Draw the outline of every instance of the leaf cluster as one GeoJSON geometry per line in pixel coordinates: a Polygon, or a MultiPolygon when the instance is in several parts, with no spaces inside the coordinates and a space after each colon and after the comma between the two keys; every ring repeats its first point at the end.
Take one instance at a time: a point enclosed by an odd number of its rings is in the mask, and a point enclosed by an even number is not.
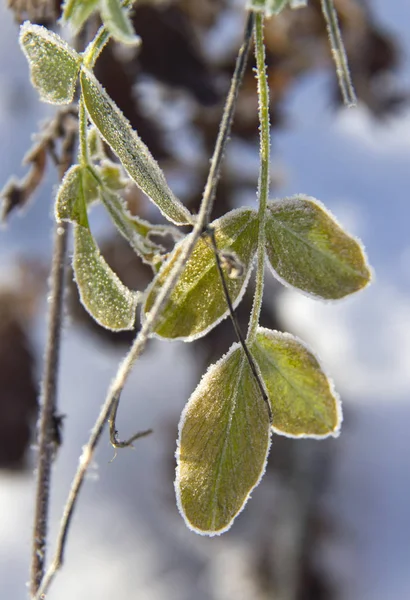
{"type": "MultiPolygon", "coordinates": [[[[246,343],[236,344],[205,374],[183,411],[180,423],[177,456],[176,492],[178,504],[187,524],[195,531],[212,535],[227,530],[264,473],[272,432],[288,436],[321,438],[338,435],[341,423],[340,403],[332,385],[313,353],[298,338],[259,327],[265,264],[280,282],[318,299],[337,300],[362,289],[370,282],[371,272],[361,243],[344,230],[320,201],[305,195],[268,201],[269,129],[266,92],[262,31],[263,15],[277,14],[288,4],[287,0],[252,0],[249,7],[257,12],[256,39],[260,104],[262,161],[258,211],[247,207],[233,210],[209,224],[195,244],[174,288],[164,298],[161,314],[150,333],[164,339],[191,342],[210,331],[240,303],[256,262],[257,287],[246,343]]],[[[57,193],[55,212],[57,221],[71,221],[74,229],[73,268],[82,303],[99,324],[115,331],[134,328],[137,304],[141,302],[143,323],[149,322],[152,311],[192,238],[177,231],[178,226],[195,226],[196,219],[172,192],[160,167],[138,135],[93,74],[95,60],[110,35],[122,43],[137,43],[127,9],[117,0],[90,1],[72,0],[65,4],[64,17],[77,31],[94,10],[100,11],[104,26],[83,53],[76,52],[59,36],[29,22],[21,27],[20,42],[30,66],[32,82],[43,100],[54,104],[71,104],[79,81],[79,128],[80,146],[78,160],[67,172],[57,193]],[[153,268],[154,279],[143,295],[127,288],[104,260],[90,229],[88,213],[96,202],[103,204],[116,228],[140,257],[153,268]],[[131,180],[154,202],[169,224],[156,226],[129,213],[122,194],[131,180]],[[176,243],[168,255],[156,239],[168,234],[176,243]],[[120,162],[113,162],[105,149],[109,147],[120,162]]],[[[300,3],[289,0],[292,7],[300,3]]]]}

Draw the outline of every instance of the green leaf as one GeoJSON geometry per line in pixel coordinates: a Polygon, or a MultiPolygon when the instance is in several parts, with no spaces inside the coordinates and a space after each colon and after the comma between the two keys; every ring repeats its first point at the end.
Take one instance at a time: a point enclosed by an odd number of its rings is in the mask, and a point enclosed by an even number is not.
{"type": "Polygon", "coordinates": [[[194,219],[185,206],[176,198],[170,189],[160,168],[143,142],[132,128],[130,124],[96,79],[90,72],[83,70],[81,74],[81,82],[84,100],[90,117],[102,136],[118,156],[129,175],[157,206],[160,210],[169,220],[178,225],[191,224],[194,219]]]}
{"type": "MultiPolygon", "coordinates": [[[[198,242],[177,283],[162,311],[161,318],[154,331],[160,337],[191,341],[205,334],[229,314],[211,243],[208,237],[202,237],[198,242]]],[[[246,288],[257,247],[258,227],[257,213],[250,209],[239,209],[230,212],[213,223],[218,250],[233,252],[242,264],[243,268],[242,273],[234,278],[225,277],[234,307],[238,305],[246,288]]],[[[185,241],[178,244],[148,289],[146,302],[144,308],[144,314],[150,311],[160,290],[173,268],[180,254],[185,241]]]]}
{"type": "Polygon", "coordinates": [[[323,299],[338,299],[355,292],[367,286],[372,278],[363,248],[358,240],[346,233],[322,204],[312,198],[300,195],[275,202],[269,202],[266,221],[266,248],[269,262],[275,276],[284,283],[323,299]]]}
{"type": "Polygon", "coordinates": [[[230,527],[234,519],[244,507],[253,489],[259,482],[264,472],[270,444],[270,424],[267,408],[242,350],[238,344],[234,344],[226,355],[217,363],[209,368],[189,400],[181,416],[177,451],[176,490],[178,507],[189,528],[201,534],[213,535],[222,533],[230,527]]]}
{"type": "Polygon", "coordinates": [[[81,56],[74,51],[62,38],[43,27],[26,22],[20,28],[20,43],[23,51],[29,63],[32,84],[39,92],[41,100],[54,104],[69,104],[73,98],[77,79],[81,64],[81,56]]]}
{"type": "Polygon", "coordinates": [[[124,330],[133,329],[136,315],[136,308],[138,297],[136,293],[129,290],[109,267],[100,253],[97,245],[88,228],[75,224],[74,229],[74,245],[73,266],[75,278],[79,291],[81,302],[94,319],[102,326],[112,330],[124,330]]]}
{"type": "Polygon", "coordinates": [[[296,438],[304,437],[321,438],[339,435],[342,418],[340,402],[331,382],[323,372],[316,358],[308,348],[292,335],[262,328],[258,328],[255,342],[250,346],[250,350],[258,366],[270,400],[273,417],[273,430],[277,433],[296,438]]]}
{"type": "Polygon", "coordinates": [[[81,29],[85,22],[98,7],[100,0],[67,0],[64,4],[62,17],[64,22],[70,23],[75,33],[76,33],[81,29]]]}
{"type": "Polygon", "coordinates": [[[164,235],[169,234],[171,228],[162,226],[155,226],[137,217],[130,214],[123,199],[116,193],[104,187],[100,188],[100,198],[121,235],[127,240],[133,249],[143,260],[149,264],[154,263],[161,263],[165,252],[163,247],[153,242],[150,238],[151,235],[164,235]]]}
{"type": "Polygon", "coordinates": [[[249,0],[247,5],[249,9],[260,12],[264,12],[267,17],[279,14],[288,3],[288,0],[249,0]]]}
{"type": "Polygon", "coordinates": [[[122,7],[120,0],[101,0],[101,17],[105,25],[115,40],[124,44],[133,45],[140,43],[140,39],[135,32],[131,21],[128,15],[128,10],[122,7]]]}
{"type": "Polygon", "coordinates": [[[57,221],[68,221],[88,227],[88,221],[86,207],[91,203],[97,199],[99,194],[96,182],[88,167],[84,167],[80,165],[73,165],[66,173],[58,191],[56,200],[55,215],[57,221]]]}

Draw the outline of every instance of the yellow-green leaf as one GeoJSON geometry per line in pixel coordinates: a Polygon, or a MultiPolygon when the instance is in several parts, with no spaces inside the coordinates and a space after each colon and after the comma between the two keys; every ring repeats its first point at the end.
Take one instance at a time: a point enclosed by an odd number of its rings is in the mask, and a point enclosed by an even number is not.
{"type": "Polygon", "coordinates": [[[43,27],[26,22],[20,28],[20,43],[23,51],[29,63],[32,84],[39,91],[40,97],[43,101],[54,104],[69,104],[73,98],[77,79],[82,59],[62,38],[43,27]]]}
{"type": "Polygon", "coordinates": [[[81,302],[94,319],[102,326],[112,330],[118,330],[133,329],[136,315],[137,294],[131,291],[120,281],[118,277],[110,268],[101,255],[94,239],[88,228],[75,224],[74,229],[74,245],[73,266],[75,278],[79,291],[81,302]]]}
{"type": "Polygon", "coordinates": [[[177,453],[176,490],[178,507],[189,528],[201,534],[213,535],[222,533],[230,527],[234,519],[244,507],[252,490],[259,482],[264,472],[270,444],[270,424],[267,408],[242,350],[238,344],[234,344],[226,355],[208,370],[189,400],[181,416],[177,453]]]}
{"type": "Polygon", "coordinates": [[[101,0],[101,16],[104,24],[114,38],[116,40],[124,44],[133,45],[140,43],[140,39],[135,32],[132,23],[128,15],[128,10],[122,7],[120,0],[101,0]]]}
{"type": "Polygon", "coordinates": [[[148,149],[133,129],[130,124],[96,79],[92,73],[83,70],[81,74],[81,82],[83,95],[87,110],[92,121],[99,131],[101,135],[118,156],[129,175],[157,206],[160,210],[169,220],[178,225],[188,224],[192,223],[193,219],[186,207],[176,198],[170,189],[159,166],[150,153],[148,149]]]}
{"type": "Polygon", "coordinates": [[[84,167],[80,165],[73,165],[66,173],[63,179],[57,194],[55,210],[56,221],[68,221],[77,223],[88,228],[88,221],[86,207],[98,198],[98,191],[95,180],[90,172],[88,167],[84,167]]]}
{"type": "Polygon", "coordinates": [[[277,433],[296,438],[303,437],[321,438],[338,435],[342,419],[341,406],[332,384],[321,368],[319,362],[309,349],[296,338],[290,334],[259,328],[255,340],[250,349],[259,369],[269,397],[273,418],[273,429],[277,433]]]}
{"type": "Polygon", "coordinates": [[[367,286],[371,279],[371,272],[362,246],[358,240],[345,232],[330,213],[316,199],[299,195],[276,202],[269,202],[266,221],[266,248],[269,262],[275,276],[281,281],[314,296],[325,299],[338,299],[355,292],[367,286]]]}
{"type": "Polygon", "coordinates": [[[62,17],[64,21],[70,23],[74,31],[78,32],[82,27],[85,22],[98,7],[100,0],[67,0],[64,4],[62,17]]]}
{"type": "MultiPolygon", "coordinates": [[[[154,331],[160,337],[190,341],[205,334],[229,314],[211,243],[208,237],[204,236],[198,242],[163,310],[159,321],[154,331]]],[[[257,212],[251,209],[239,209],[230,212],[213,223],[218,250],[233,252],[244,267],[239,277],[232,278],[226,277],[227,286],[234,306],[238,305],[246,288],[257,247],[258,229],[257,212]]],[[[148,290],[144,313],[150,311],[160,290],[173,268],[180,254],[185,240],[176,246],[169,259],[161,269],[148,290]]]]}

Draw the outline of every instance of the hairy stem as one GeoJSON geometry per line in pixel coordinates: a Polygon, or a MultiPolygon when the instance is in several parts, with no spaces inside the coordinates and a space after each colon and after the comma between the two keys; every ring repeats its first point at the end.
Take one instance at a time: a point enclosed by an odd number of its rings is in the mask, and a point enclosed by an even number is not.
{"type": "MultiPolygon", "coordinates": [[[[56,550],[52,561],[35,596],[35,600],[41,600],[48,589],[63,561],[66,541],[74,511],[84,479],[107,420],[111,420],[110,426],[115,430],[115,422],[111,417],[117,409],[119,399],[127,378],[134,363],[142,353],[159,318],[162,310],[179,278],[181,273],[197,242],[208,225],[208,221],[212,208],[221,163],[232,122],[237,95],[242,76],[232,78],[231,88],[226,103],[222,120],[211,163],[211,168],[203,196],[199,213],[193,230],[187,237],[178,260],[156,299],[128,353],[123,360],[109,389],[104,403],[80,458],[78,469],[74,477],[64,510],[58,534],[56,550]]],[[[250,45],[253,25],[253,15],[249,12],[245,32],[244,42],[239,53],[235,73],[243,74],[250,45]],[[242,66],[238,71],[238,63],[242,66]]]]}
{"type": "Polygon", "coordinates": [[[36,482],[36,496],[31,566],[30,587],[31,597],[35,596],[43,579],[45,562],[48,515],[50,491],[50,476],[55,446],[55,439],[53,435],[56,410],[57,385],[61,331],[63,320],[63,299],[65,268],[67,245],[67,224],[61,223],[56,225],[51,276],[51,297],[49,315],[48,337],[42,383],[38,438],[38,462],[36,482]]]}
{"type": "Polygon", "coordinates": [[[79,124],[79,161],[83,166],[87,166],[90,163],[89,156],[87,140],[87,116],[84,101],[81,95],[78,106],[79,124]]]}
{"type": "Polygon", "coordinates": [[[241,82],[245,71],[250,48],[252,40],[252,35],[254,20],[254,13],[250,11],[248,14],[245,29],[243,43],[239,51],[233,76],[231,81],[231,85],[224,109],[219,131],[203,196],[203,200],[207,197],[207,212],[205,218],[205,227],[209,222],[215,196],[216,189],[220,176],[220,170],[224,152],[230,133],[236,106],[236,102],[241,82]]]}
{"type": "Polygon", "coordinates": [[[336,11],[334,7],[333,0],[321,0],[322,11],[325,18],[333,57],[335,63],[338,80],[344,103],[349,107],[353,107],[357,104],[357,100],[350,74],[346,53],[341,34],[336,11]]]}
{"type": "Polygon", "coordinates": [[[94,39],[89,44],[84,53],[84,66],[91,70],[94,66],[100,54],[110,38],[110,34],[105,26],[101,26],[96,35],[94,39]]]}
{"type": "MultiPolygon", "coordinates": [[[[105,46],[108,42],[111,36],[109,31],[103,24],[99,29],[95,37],[89,44],[84,53],[84,66],[91,70],[92,70],[98,58],[105,46]]],[[[125,0],[122,4],[123,8],[131,7],[135,0],[125,0]]]]}
{"type": "Polygon", "coordinates": [[[269,90],[266,72],[263,24],[263,13],[257,13],[255,21],[255,51],[257,67],[258,94],[259,100],[260,140],[260,169],[258,187],[259,210],[258,215],[259,228],[258,239],[257,267],[255,293],[246,342],[252,343],[255,337],[258,326],[263,297],[265,257],[265,230],[266,210],[269,191],[270,138],[269,107],[269,90]]]}

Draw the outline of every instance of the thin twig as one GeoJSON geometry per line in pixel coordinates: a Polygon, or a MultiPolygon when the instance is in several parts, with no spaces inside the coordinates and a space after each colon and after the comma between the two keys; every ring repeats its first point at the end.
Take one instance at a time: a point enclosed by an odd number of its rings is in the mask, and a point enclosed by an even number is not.
{"type": "MultiPolygon", "coordinates": [[[[241,83],[245,73],[248,58],[252,41],[252,37],[255,18],[254,13],[250,11],[247,17],[243,38],[243,42],[238,53],[234,72],[231,81],[230,89],[226,101],[217,138],[203,195],[201,205],[201,210],[198,216],[198,220],[203,219],[202,224],[203,232],[208,233],[209,222],[215,197],[216,189],[220,176],[221,165],[224,155],[226,145],[228,141],[235,111],[236,103],[241,83]],[[201,217],[202,207],[205,206],[205,211],[201,217]]],[[[110,439],[112,444],[115,448],[126,447],[128,442],[122,442],[117,439],[116,416],[120,399],[120,395],[114,399],[110,415],[110,439]]],[[[141,436],[141,432],[136,434],[128,440],[130,443],[141,436]]],[[[146,432],[142,432],[144,436],[151,431],[146,432]]]]}
{"type": "Polygon", "coordinates": [[[259,374],[253,357],[249,350],[237,320],[222,267],[215,236],[215,231],[210,225],[208,228],[208,234],[211,239],[217,266],[218,271],[231,318],[236,335],[241,345],[253,375],[255,379],[267,408],[269,419],[272,424],[273,417],[270,403],[263,383],[259,374]]]}
{"type": "Polygon", "coordinates": [[[73,514],[86,473],[107,420],[118,402],[124,385],[134,363],[142,353],[155,326],[161,316],[161,312],[181,274],[183,268],[192,253],[197,242],[206,228],[211,211],[222,158],[232,123],[238,90],[242,77],[237,74],[243,74],[250,47],[253,27],[253,15],[249,12],[245,32],[244,41],[239,53],[234,76],[224,110],[224,116],[222,120],[212,160],[211,167],[196,223],[191,233],[187,238],[180,255],[170,275],[161,289],[151,310],[146,316],[143,324],[129,352],[120,365],[116,375],[110,387],[105,401],[93,428],[89,439],[83,450],[77,471],[74,477],[64,510],[57,539],[57,545],[54,557],[43,579],[35,600],[42,600],[57,572],[63,563],[65,546],[73,514]]]}
{"type": "Polygon", "coordinates": [[[67,245],[67,224],[57,224],[55,231],[52,268],[51,273],[51,297],[49,313],[49,319],[48,336],[42,385],[38,440],[38,462],[36,486],[36,497],[33,540],[30,585],[31,597],[35,596],[41,583],[44,573],[50,485],[50,476],[55,448],[55,440],[53,434],[56,409],[57,385],[61,331],[63,320],[63,299],[66,255],[67,245]]]}
{"type": "Polygon", "coordinates": [[[337,14],[332,0],[321,0],[322,11],[325,18],[333,58],[335,63],[337,76],[344,103],[349,108],[356,106],[357,100],[352,81],[345,49],[339,26],[337,14]]]}

